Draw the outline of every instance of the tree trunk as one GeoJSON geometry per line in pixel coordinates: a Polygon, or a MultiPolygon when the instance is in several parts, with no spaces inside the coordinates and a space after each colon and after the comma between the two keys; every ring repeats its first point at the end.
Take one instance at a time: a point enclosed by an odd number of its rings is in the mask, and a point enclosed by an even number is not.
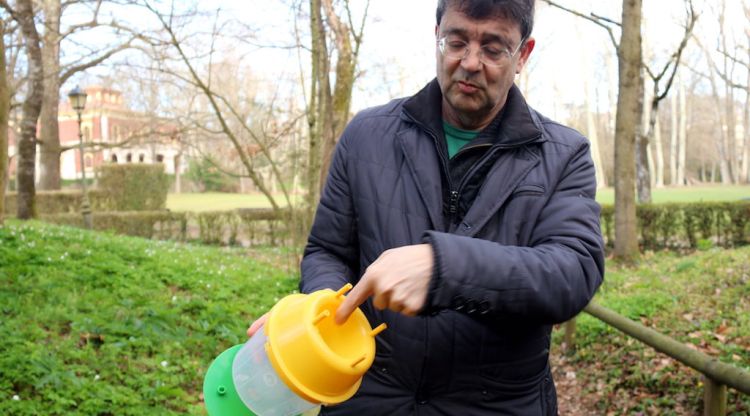
{"type": "Polygon", "coordinates": [[[310,0],[312,49],[311,53],[312,73],[310,103],[308,109],[308,118],[310,139],[308,160],[307,195],[306,200],[310,221],[325,182],[335,145],[349,119],[350,106],[359,49],[361,42],[363,25],[358,34],[337,15],[332,0],[310,0]],[[331,56],[336,56],[335,83],[332,87],[330,78],[331,56]],[[335,43],[333,52],[329,53],[326,23],[332,32],[335,43]]]}
{"type": "Polygon", "coordinates": [[[665,183],[664,178],[664,159],[662,139],[661,132],[661,128],[658,116],[656,118],[653,133],[653,138],[655,165],[655,179],[654,186],[657,188],[663,188],[665,183]]]}
{"type": "Polygon", "coordinates": [[[36,216],[35,198],[35,176],[37,124],[41,110],[43,90],[43,76],[40,38],[35,26],[32,0],[18,0],[17,9],[18,20],[24,37],[28,60],[27,65],[27,87],[26,96],[22,107],[21,136],[18,143],[17,179],[18,183],[17,206],[17,218],[22,219],[28,219],[36,216]]]}
{"type": "Polygon", "coordinates": [[[349,114],[357,60],[357,52],[353,50],[351,39],[352,29],[341,21],[334,10],[332,0],[322,0],[322,4],[326,13],[327,20],[334,34],[336,49],[336,71],[335,84],[331,99],[330,118],[330,128],[324,136],[322,146],[322,161],[320,173],[321,179],[321,185],[325,183],[335,145],[349,119],[349,114]]]}
{"type": "Polygon", "coordinates": [[[637,198],[638,203],[651,203],[651,175],[649,169],[649,141],[648,136],[642,134],[638,134],[636,145],[636,176],[637,198]]]}
{"type": "Polygon", "coordinates": [[[720,76],[724,82],[724,98],[723,107],[725,114],[725,133],[724,153],[726,160],[725,165],[728,165],[722,169],[722,184],[729,184],[739,182],[739,168],[736,138],[736,115],[735,110],[734,87],[732,84],[734,70],[735,66],[729,55],[731,53],[727,45],[727,35],[725,32],[725,11],[726,3],[722,1],[720,15],[719,17],[720,45],[723,57],[722,62],[723,66],[723,70],[720,76]]]}
{"type": "MultiPolygon", "coordinates": [[[[8,127],[10,104],[10,97],[6,70],[5,53],[4,36],[0,41],[0,226],[4,224],[5,201],[6,184],[8,173],[8,127]]],[[[0,34],[5,34],[5,29],[4,22],[0,18],[0,34]]]]}
{"type": "Polygon", "coordinates": [[[736,137],[736,130],[737,120],[735,110],[734,87],[725,82],[724,110],[726,114],[726,143],[725,145],[729,176],[728,181],[722,178],[722,183],[726,184],[739,183],[739,170],[738,155],[736,137]]]}
{"type": "Polygon", "coordinates": [[[175,181],[174,192],[179,195],[182,191],[181,189],[182,187],[181,162],[182,152],[180,152],[174,156],[173,163],[174,165],[175,181]]]}
{"type": "MultiPolygon", "coordinates": [[[[677,130],[678,128],[678,108],[677,101],[678,92],[676,92],[671,95],[670,100],[671,107],[670,116],[670,140],[669,163],[670,180],[669,183],[673,186],[677,184],[677,160],[678,138],[677,130]]],[[[678,83],[680,82],[678,78],[678,83]]]]}
{"type": "Polygon", "coordinates": [[[618,100],[615,137],[615,245],[614,256],[629,262],[638,257],[638,240],[636,224],[635,187],[635,145],[641,109],[640,103],[641,89],[639,85],[642,59],[640,26],[642,4],[641,0],[623,0],[622,17],[622,35],[618,53],[619,73],[618,100]]]}
{"type": "Polygon", "coordinates": [[[597,188],[603,188],[607,186],[606,178],[599,148],[599,141],[595,118],[594,117],[594,110],[589,99],[587,99],[587,109],[586,113],[587,129],[587,135],[590,142],[592,156],[595,167],[595,171],[597,184],[597,188]]]}
{"type": "Polygon", "coordinates": [[[306,209],[308,213],[306,222],[310,224],[320,195],[321,181],[321,153],[324,131],[327,130],[324,126],[330,102],[326,97],[330,98],[328,58],[327,45],[325,37],[325,30],[322,18],[322,10],[321,0],[310,0],[310,17],[312,44],[311,53],[311,80],[310,103],[307,111],[309,128],[309,151],[308,156],[306,209]]]}
{"type": "MultiPolygon", "coordinates": [[[[589,77],[583,77],[583,81],[586,117],[586,134],[590,142],[590,149],[594,165],[597,184],[597,188],[602,188],[606,187],[606,179],[600,153],[597,126],[595,118],[596,110],[596,98],[592,98],[592,92],[589,77]]],[[[583,64],[586,65],[585,73],[589,74],[593,72],[590,67],[590,63],[588,43],[584,41],[579,31],[576,32],[582,48],[583,58],[583,64]]]]}
{"type": "Polygon", "coordinates": [[[43,37],[42,54],[44,77],[44,90],[39,124],[40,152],[40,166],[39,189],[44,190],[57,190],[61,188],[60,167],[61,148],[59,135],[58,118],[60,82],[60,27],[61,7],[60,0],[44,0],[43,7],[45,18],[45,32],[43,37]]]}
{"type": "Polygon", "coordinates": [[[640,123],[637,130],[636,155],[636,169],[637,197],[639,203],[651,203],[651,174],[648,151],[650,140],[650,120],[653,108],[651,94],[645,86],[643,72],[641,68],[639,86],[643,91],[638,97],[642,99],[641,104],[642,111],[639,119],[640,123]]]}
{"type": "Polygon", "coordinates": [[[717,170],[718,172],[717,165],[717,164],[714,160],[714,162],[712,162],[711,178],[710,183],[712,183],[712,184],[717,182],[717,170]]]}
{"type": "MultiPolygon", "coordinates": [[[[747,43],[748,61],[747,75],[745,89],[745,102],[743,114],[743,153],[740,180],[750,184],[750,102],[750,29],[747,32],[747,43]]],[[[747,18],[750,18],[750,5],[746,9],[746,14],[747,18]]]]}
{"type": "Polygon", "coordinates": [[[680,81],[678,90],[679,114],[678,145],[677,172],[676,181],[675,185],[682,186],[686,184],[685,175],[687,140],[687,121],[688,117],[687,106],[686,91],[684,83],[680,81]]]}
{"type": "MultiPolygon", "coordinates": [[[[728,120],[726,119],[727,113],[724,109],[724,103],[719,94],[719,90],[716,71],[713,65],[709,65],[709,79],[712,89],[712,95],[715,105],[715,110],[719,133],[715,143],[719,158],[719,168],[721,172],[721,176],[723,184],[731,184],[730,163],[728,151],[728,120]]],[[[710,61],[711,57],[708,51],[704,48],[704,53],[706,57],[710,61]]],[[[712,183],[716,177],[712,175],[712,183]]]]}

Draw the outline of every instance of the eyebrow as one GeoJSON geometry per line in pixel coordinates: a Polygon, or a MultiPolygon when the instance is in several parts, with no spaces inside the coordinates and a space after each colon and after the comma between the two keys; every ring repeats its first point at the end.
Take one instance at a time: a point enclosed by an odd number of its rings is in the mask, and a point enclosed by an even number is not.
{"type": "MultiPolygon", "coordinates": [[[[482,44],[493,42],[498,42],[502,44],[507,47],[511,47],[512,43],[510,40],[503,36],[498,34],[484,33],[481,36],[481,40],[482,44]]],[[[468,36],[469,31],[465,29],[459,28],[449,28],[442,32],[442,36],[453,35],[457,35],[465,37],[469,37],[468,36]]]]}

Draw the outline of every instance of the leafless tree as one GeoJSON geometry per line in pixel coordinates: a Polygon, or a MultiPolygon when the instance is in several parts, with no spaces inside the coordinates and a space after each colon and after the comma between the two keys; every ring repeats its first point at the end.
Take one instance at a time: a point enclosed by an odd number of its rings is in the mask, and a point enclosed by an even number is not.
{"type": "MultiPolygon", "coordinates": [[[[5,205],[5,196],[6,184],[8,173],[8,137],[10,102],[10,97],[6,70],[5,45],[4,37],[0,41],[0,225],[3,225],[5,205]]],[[[5,23],[0,18],[0,35],[5,33],[5,23]]]]}
{"type": "MultiPolygon", "coordinates": [[[[688,0],[686,4],[686,16],[683,36],[676,50],[658,72],[654,71],[650,66],[644,63],[643,68],[650,78],[653,90],[649,97],[648,108],[643,111],[649,116],[642,134],[640,134],[637,143],[637,179],[638,199],[639,203],[648,203],[652,202],[651,191],[651,173],[655,169],[649,169],[648,149],[656,134],[659,104],[668,95],[678,70],[683,52],[693,32],[698,16],[693,8],[692,0],[688,0]]],[[[662,167],[660,171],[661,182],[663,183],[663,159],[661,155],[661,143],[659,143],[659,162],[662,167]]]]}
{"type": "MultiPolygon", "coordinates": [[[[727,10],[727,2],[721,1],[713,5],[712,9],[718,20],[719,33],[715,48],[707,44],[701,39],[693,37],[701,49],[708,64],[708,74],[696,73],[709,81],[711,89],[718,126],[720,133],[715,143],[721,180],[722,184],[728,184],[748,181],[750,172],[750,138],[748,134],[749,115],[748,104],[750,93],[750,25],[745,21],[744,33],[742,45],[736,37],[736,33],[728,33],[727,13],[733,12],[727,10]],[[742,108],[742,122],[744,138],[737,138],[737,129],[739,122],[738,107],[742,108]],[[745,96],[744,106],[739,102],[738,91],[745,96]],[[745,81],[739,80],[744,70],[745,81]]],[[[742,5],[745,16],[750,18],[750,5],[744,0],[742,5]]]]}
{"type": "MultiPolygon", "coordinates": [[[[151,45],[152,58],[157,62],[160,71],[167,73],[199,92],[203,103],[211,114],[211,122],[203,124],[202,131],[221,137],[229,142],[233,151],[233,155],[243,170],[241,175],[249,178],[253,184],[267,199],[275,211],[291,210],[293,205],[290,193],[279,164],[272,153],[272,140],[259,134],[250,124],[247,115],[227,93],[222,91],[215,73],[216,66],[212,63],[215,56],[214,43],[221,35],[222,27],[217,22],[211,31],[208,51],[200,51],[193,55],[181,30],[187,20],[196,15],[194,11],[179,13],[175,10],[174,3],[169,11],[162,11],[156,3],[146,1],[141,4],[159,22],[161,35],[157,32],[143,36],[151,45]],[[259,155],[268,165],[269,174],[282,193],[283,203],[278,201],[261,172],[259,164],[259,155]],[[209,61],[205,71],[201,69],[199,62],[209,61]]],[[[217,13],[215,22],[219,21],[217,13]]]]}
{"type": "Polygon", "coordinates": [[[44,33],[42,37],[42,54],[44,77],[44,92],[40,120],[39,142],[40,148],[40,167],[39,190],[60,189],[60,158],[62,153],[71,147],[61,147],[58,126],[58,115],[60,87],[74,75],[103,63],[116,54],[131,47],[138,36],[123,32],[116,44],[101,48],[97,47],[90,55],[65,64],[61,63],[61,43],[65,40],[89,31],[106,26],[119,30],[121,25],[116,21],[102,22],[99,14],[104,0],[97,0],[93,2],[80,0],[61,2],[61,0],[43,0],[40,16],[43,21],[44,33]],[[65,11],[79,5],[85,5],[91,9],[91,19],[65,27],[60,25],[65,11]]]}
{"type": "Polygon", "coordinates": [[[33,7],[32,0],[18,0],[14,8],[5,0],[0,0],[0,6],[8,12],[19,25],[24,38],[25,47],[27,54],[27,78],[26,93],[22,109],[22,119],[20,125],[20,137],[18,141],[18,150],[17,173],[18,190],[17,217],[21,219],[28,219],[36,216],[35,200],[35,165],[37,138],[37,125],[39,118],[43,93],[43,78],[41,44],[41,40],[34,21],[35,13],[33,7]]]}
{"type": "Polygon", "coordinates": [[[364,5],[365,10],[359,23],[355,24],[348,0],[344,0],[341,9],[336,9],[332,0],[309,0],[311,42],[311,59],[310,94],[308,98],[307,118],[309,129],[309,144],[306,205],[308,209],[308,217],[312,219],[312,211],[317,204],[322,186],[328,170],[334,146],[349,119],[351,99],[360,47],[362,43],[369,0],[364,5]],[[335,65],[335,80],[330,79],[331,70],[335,65]]]}
{"type": "Polygon", "coordinates": [[[621,23],[608,18],[591,13],[587,14],[568,8],[550,0],[544,0],[547,4],[592,22],[605,30],[617,53],[619,68],[619,78],[615,135],[615,246],[614,255],[626,261],[632,260],[639,255],[634,193],[636,176],[635,167],[635,147],[637,133],[640,129],[642,104],[643,79],[641,75],[642,63],[642,45],[641,30],[642,0],[623,0],[621,23]],[[615,31],[618,27],[621,31],[620,40],[616,38],[615,31]]]}

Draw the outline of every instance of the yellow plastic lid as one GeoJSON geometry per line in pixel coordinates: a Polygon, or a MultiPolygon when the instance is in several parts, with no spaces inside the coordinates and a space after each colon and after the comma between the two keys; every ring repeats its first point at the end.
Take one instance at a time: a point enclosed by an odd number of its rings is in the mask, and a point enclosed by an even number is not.
{"type": "Polygon", "coordinates": [[[314,403],[333,404],[342,402],[354,395],[360,386],[362,377],[372,364],[375,354],[375,336],[387,327],[384,323],[373,330],[364,314],[358,307],[342,325],[335,324],[334,314],[344,299],[343,295],[353,287],[348,284],[336,292],[328,289],[306,294],[294,294],[281,299],[271,310],[263,330],[268,339],[265,347],[269,360],[279,376],[291,390],[304,399],[314,403]]]}

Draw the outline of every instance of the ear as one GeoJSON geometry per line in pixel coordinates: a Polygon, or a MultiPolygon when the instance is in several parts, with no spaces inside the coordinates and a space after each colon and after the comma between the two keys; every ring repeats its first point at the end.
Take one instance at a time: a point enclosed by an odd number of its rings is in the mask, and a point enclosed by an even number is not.
{"type": "Polygon", "coordinates": [[[516,73],[520,73],[524,67],[535,46],[535,40],[533,37],[529,37],[524,44],[523,48],[519,52],[519,58],[516,65],[516,73]]]}

